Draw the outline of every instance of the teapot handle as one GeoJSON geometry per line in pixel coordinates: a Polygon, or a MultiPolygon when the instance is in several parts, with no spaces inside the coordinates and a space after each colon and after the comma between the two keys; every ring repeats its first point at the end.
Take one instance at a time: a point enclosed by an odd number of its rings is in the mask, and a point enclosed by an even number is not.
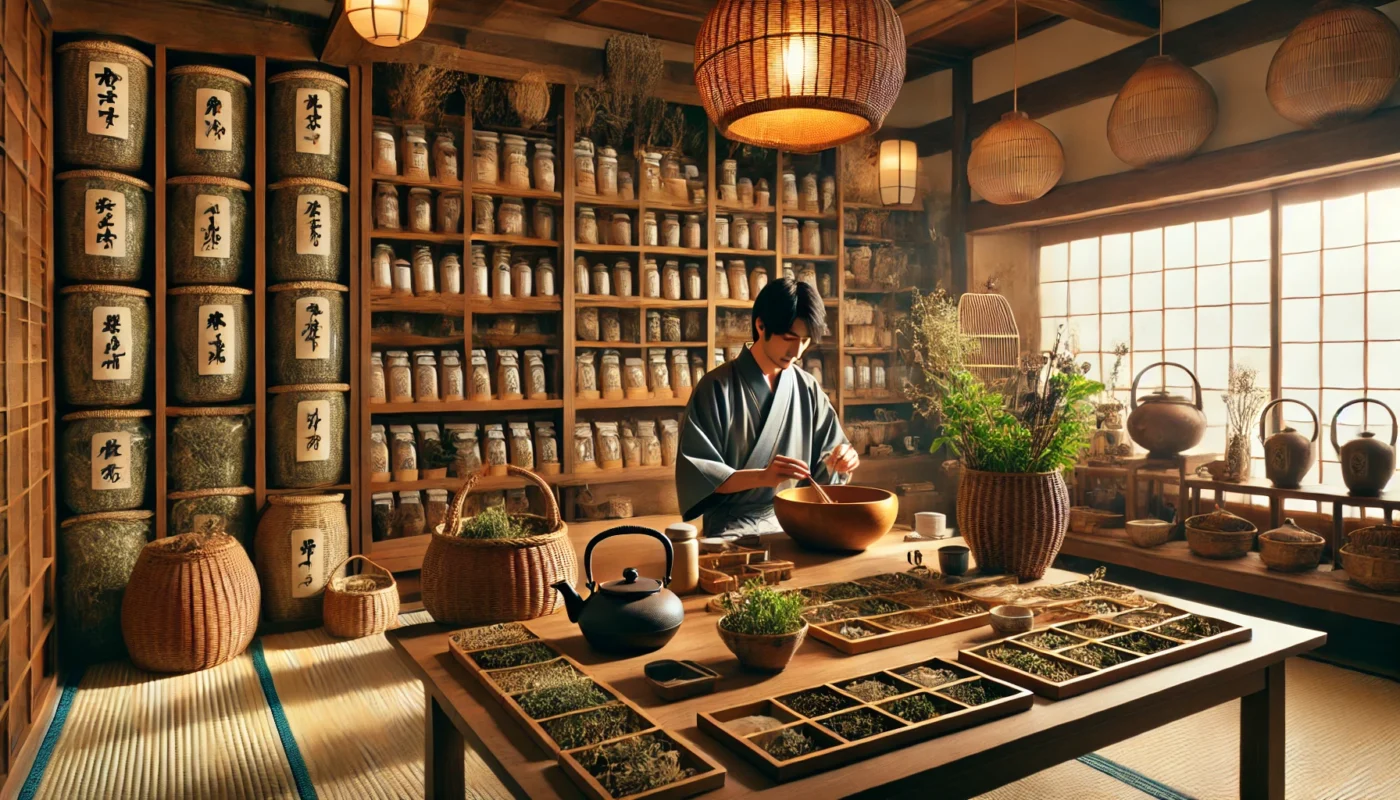
{"type": "Polygon", "coordinates": [[[586,546],[584,557],[586,584],[590,590],[596,590],[596,584],[592,576],[591,557],[595,546],[603,540],[616,536],[634,534],[649,536],[657,539],[663,544],[666,556],[666,567],[663,587],[668,586],[671,581],[674,555],[673,547],[671,541],[662,533],[650,528],[634,525],[622,525],[603,532],[594,537],[586,546]]]}
{"type": "Polygon", "coordinates": [[[1316,412],[1305,402],[1291,398],[1280,398],[1272,401],[1266,405],[1260,413],[1259,426],[1259,438],[1261,443],[1265,443],[1266,435],[1266,422],[1270,409],[1279,404],[1290,402],[1298,404],[1308,411],[1314,423],[1314,433],[1310,440],[1311,443],[1316,443],[1320,433],[1320,424],[1316,412]]]}
{"type": "Polygon", "coordinates": [[[1394,411],[1386,404],[1378,399],[1363,397],[1349,401],[1338,408],[1331,421],[1331,440],[1335,451],[1340,452],[1340,446],[1337,439],[1336,424],[1343,410],[1355,404],[1373,403],[1379,405],[1387,411],[1392,421],[1392,430],[1390,442],[1390,446],[1394,447],[1397,442],[1397,437],[1400,433],[1400,426],[1397,421],[1394,411]]]}
{"type": "Polygon", "coordinates": [[[1137,391],[1140,380],[1147,371],[1157,366],[1173,366],[1181,369],[1191,378],[1194,390],[1195,406],[1198,410],[1203,410],[1203,399],[1202,392],[1199,382],[1193,372],[1180,363],[1160,361],[1148,365],[1141,370],[1135,378],[1132,385],[1130,399],[1130,409],[1137,409],[1137,391]]]}

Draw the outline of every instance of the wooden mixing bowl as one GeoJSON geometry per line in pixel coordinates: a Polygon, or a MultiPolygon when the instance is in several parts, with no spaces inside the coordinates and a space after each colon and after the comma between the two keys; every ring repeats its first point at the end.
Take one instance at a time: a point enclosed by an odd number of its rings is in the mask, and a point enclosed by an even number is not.
{"type": "Polygon", "coordinates": [[[809,486],[785,490],[775,496],[774,505],[777,518],[784,531],[799,544],[812,549],[843,551],[863,551],[890,531],[898,512],[898,500],[892,492],[879,488],[843,485],[823,486],[833,503],[823,503],[816,489],[809,486]]]}

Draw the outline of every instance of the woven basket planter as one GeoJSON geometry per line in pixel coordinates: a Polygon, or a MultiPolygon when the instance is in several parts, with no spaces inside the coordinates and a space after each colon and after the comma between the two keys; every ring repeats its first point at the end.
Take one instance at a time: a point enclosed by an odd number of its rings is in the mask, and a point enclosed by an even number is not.
{"type": "Polygon", "coordinates": [[[136,562],[122,602],[121,629],[132,660],[137,667],[151,672],[184,673],[215,667],[241,654],[251,642],[257,627],[260,604],[257,574],[243,547],[230,535],[187,534],[160,539],[145,546],[136,562]]]}
{"type": "Polygon", "coordinates": [[[313,280],[334,282],[340,280],[345,262],[345,199],[349,188],[336,182],[317,178],[290,178],[269,186],[270,196],[268,215],[269,241],[267,251],[268,281],[275,283],[313,280]]]}
{"type": "Polygon", "coordinates": [[[321,620],[323,591],[330,580],[340,574],[349,553],[349,535],[343,495],[337,493],[321,495],[273,495],[268,498],[268,507],[258,524],[254,549],[258,574],[262,584],[264,615],[271,622],[317,622],[321,620]]]}
{"type": "Polygon", "coordinates": [[[236,284],[242,281],[249,223],[246,193],[252,189],[248,184],[236,179],[212,176],[188,176],[168,179],[169,199],[167,237],[168,274],[171,285],[206,284],[236,284]]]}
{"type": "Polygon", "coordinates": [[[967,173],[971,188],[989,202],[1000,205],[1026,203],[1042,197],[1052,189],[1063,175],[1065,160],[1062,145],[1054,133],[1022,112],[1009,112],[974,141],[968,162],[967,173]]]}
{"type": "Polygon", "coordinates": [[[317,488],[339,484],[345,473],[348,431],[347,400],[348,384],[297,384],[268,388],[272,397],[269,404],[268,423],[270,452],[268,465],[270,485],[275,488],[317,488]]]}
{"type": "Polygon", "coordinates": [[[195,408],[167,407],[167,416],[174,418],[169,427],[167,471],[169,491],[180,492],[242,486],[247,482],[253,450],[253,405],[195,408]]]}
{"type": "Polygon", "coordinates": [[[1299,126],[1315,128],[1346,123],[1368,115],[1386,99],[1400,75],[1400,32],[1388,17],[1369,6],[1335,1],[1321,3],[1288,35],[1273,56],[1266,78],[1266,94],[1279,115],[1299,126]]]}
{"type": "Polygon", "coordinates": [[[957,512],[959,528],[979,568],[985,572],[1008,572],[1023,580],[1040,579],[1051,565],[1061,547],[1069,524],[1070,498],[1063,476],[1059,473],[1008,474],[979,471],[963,467],[958,488],[957,512]]]}
{"type": "Polygon", "coordinates": [[[140,179],[107,170],[76,170],[55,175],[58,188],[55,237],[62,277],[70,281],[135,282],[143,279],[149,195],[153,187],[140,179]]]}
{"type": "Polygon", "coordinates": [[[504,540],[467,539],[455,535],[462,522],[464,504],[479,475],[469,476],[455,495],[443,532],[432,533],[420,574],[424,606],[438,623],[458,625],[481,624],[532,619],[554,613],[562,604],[552,583],[576,580],[577,558],[551,488],[533,472],[510,465],[507,473],[524,477],[540,489],[545,499],[546,516],[521,515],[551,532],[538,535],[504,540]]]}
{"type": "Polygon", "coordinates": [[[268,333],[269,382],[275,384],[334,383],[346,380],[345,344],[347,329],[345,309],[348,286],[318,281],[297,281],[268,287],[270,307],[268,333]]]}
{"type": "Polygon", "coordinates": [[[251,81],[240,73],[219,67],[200,65],[190,65],[169,69],[169,78],[167,143],[171,172],[175,175],[209,175],[236,178],[243,176],[248,148],[249,130],[248,98],[251,81]]]}
{"type": "Polygon", "coordinates": [[[347,149],[346,132],[348,83],[337,76],[318,70],[302,69],[282,73],[268,78],[269,125],[267,135],[270,180],[277,181],[293,177],[313,177],[331,181],[340,181],[344,170],[344,155],[347,149]]]}
{"type": "Polygon", "coordinates": [[[60,289],[59,316],[60,324],[57,348],[61,369],[64,400],[75,406],[126,406],[140,403],[144,395],[152,336],[150,292],[137,288],[111,285],[79,284],[60,289]]]}
{"type": "Polygon", "coordinates": [[[1147,60],[1128,80],[1118,94],[1110,111],[1107,124],[1107,137],[1111,149],[1121,161],[1138,168],[1172,162],[1190,157],[1201,147],[1215,128],[1218,117],[1218,102],[1212,86],[1195,71],[1170,56],[1155,56],[1147,60]]]}
{"type": "Polygon", "coordinates": [[[335,570],[337,574],[325,588],[323,608],[324,626],[331,635],[343,638],[358,638],[382,633],[396,624],[400,603],[397,585],[391,573],[365,556],[357,555],[349,558],[335,570]],[[342,568],[358,558],[368,569],[355,576],[340,576],[342,568]]]}
{"type": "Polygon", "coordinates": [[[73,517],[62,521],[58,534],[60,574],[60,630],[66,651],[84,662],[120,657],[125,653],[122,637],[121,617],[123,597],[135,563],[153,533],[153,512],[144,510],[97,513],[73,517]]]}
{"type": "Polygon", "coordinates": [[[149,473],[153,466],[151,455],[153,437],[148,419],[154,412],[142,409],[112,409],[75,412],[64,416],[61,420],[67,424],[62,435],[60,487],[63,501],[71,512],[78,514],[138,509],[144,505],[149,487],[149,473]]]}
{"type": "Polygon", "coordinates": [[[57,76],[54,89],[57,123],[54,139],[59,161],[68,165],[134,172],[143,168],[151,106],[152,61],[133,47],[105,40],[86,40],[67,43],[56,48],[57,76]]]}
{"type": "Polygon", "coordinates": [[[167,497],[172,502],[168,525],[170,535],[193,533],[206,534],[223,533],[233,537],[246,549],[251,549],[256,518],[253,488],[239,487],[204,489],[169,493],[167,497]]]}
{"type": "Polygon", "coordinates": [[[1353,531],[1339,551],[1342,566],[1353,583],[1375,591],[1390,592],[1400,592],[1400,527],[1385,525],[1377,525],[1353,531]]]}
{"type": "Polygon", "coordinates": [[[178,287],[169,289],[171,321],[168,337],[173,341],[170,381],[177,402],[195,404],[233,402],[243,398],[247,389],[252,357],[250,325],[252,291],[238,287],[211,285],[178,287]]]}

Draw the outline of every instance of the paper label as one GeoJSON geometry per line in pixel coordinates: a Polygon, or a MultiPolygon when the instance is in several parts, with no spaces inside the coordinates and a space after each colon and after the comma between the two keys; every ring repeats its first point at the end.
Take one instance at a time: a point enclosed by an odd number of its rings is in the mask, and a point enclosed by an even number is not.
{"type": "Polygon", "coordinates": [[[323,360],[329,358],[329,348],[327,342],[328,300],[324,297],[305,297],[295,300],[295,321],[296,327],[295,358],[299,360],[323,360]]]}
{"type": "Polygon", "coordinates": [[[131,356],[130,352],[131,322],[131,309],[124,307],[99,307],[94,308],[92,322],[92,380],[99,381],[131,379],[131,356]]]}
{"type": "Polygon", "coordinates": [[[330,432],[330,404],[327,399],[300,401],[297,405],[297,429],[296,462],[327,461],[330,456],[330,444],[326,437],[330,432]]]}
{"type": "Polygon", "coordinates": [[[201,150],[231,151],[232,147],[231,131],[233,110],[230,92],[226,90],[206,88],[199,88],[196,92],[195,100],[196,106],[194,118],[196,127],[194,134],[195,148],[201,150]]]}
{"type": "Polygon", "coordinates": [[[121,258],[126,256],[126,221],[125,196],[121,192],[101,189],[90,189],[85,191],[84,238],[85,255],[121,258]]]}
{"type": "Polygon", "coordinates": [[[323,90],[311,88],[297,89],[296,97],[297,123],[295,152],[322,155],[330,154],[330,137],[334,129],[329,94],[323,90]]]}
{"type": "Polygon", "coordinates": [[[114,432],[97,432],[91,439],[91,488],[96,491],[107,490],[130,489],[132,485],[131,470],[131,434],[127,432],[114,432]]]}
{"type": "Polygon", "coordinates": [[[330,237],[335,234],[329,227],[330,218],[331,198],[321,194],[300,194],[297,199],[296,234],[296,255],[305,255],[329,256],[330,237]]]}
{"type": "Polygon", "coordinates": [[[322,530],[314,528],[293,529],[290,534],[291,542],[290,555],[292,574],[292,597],[297,598],[313,597],[322,591],[328,577],[324,564],[324,534],[322,530]]]}
{"type": "Polygon", "coordinates": [[[88,66],[88,85],[86,127],[87,133],[125,140],[129,137],[128,95],[130,86],[127,66],[117,62],[89,61],[88,66]]]}
{"type": "Polygon", "coordinates": [[[192,520],[193,529],[189,532],[206,533],[217,533],[226,532],[227,521],[222,515],[214,514],[195,514],[192,520]]]}
{"type": "Polygon", "coordinates": [[[193,248],[195,257],[226,258],[230,257],[229,227],[230,205],[228,198],[220,195],[211,195],[201,194],[196,197],[193,222],[194,228],[193,248]]]}
{"type": "Polygon", "coordinates": [[[198,366],[198,375],[233,375],[235,365],[237,332],[233,306],[226,304],[200,305],[196,322],[197,328],[196,335],[201,343],[201,355],[198,366]]]}

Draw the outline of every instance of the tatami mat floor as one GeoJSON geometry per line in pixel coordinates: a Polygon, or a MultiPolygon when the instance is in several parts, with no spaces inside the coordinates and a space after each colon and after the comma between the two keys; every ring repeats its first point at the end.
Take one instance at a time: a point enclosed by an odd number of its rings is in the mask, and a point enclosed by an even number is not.
{"type": "MultiPolygon", "coordinates": [[[[264,637],[249,653],[212,671],[155,679],[122,662],[91,667],[83,676],[42,773],[37,767],[22,797],[48,800],[204,798],[422,798],[423,694],[383,637],[341,642],[318,630],[264,637]],[[280,702],[274,710],[260,682],[259,658],[280,702]]],[[[1303,800],[1369,800],[1400,795],[1400,683],[1297,658],[1287,664],[1288,797],[1303,800]]],[[[1108,748],[1095,756],[1059,765],[984,796],[992,800],[1139,800],[1143,798],[1229,798],[1237,795],[1238,705],[1232,702],[1108,748]]],[[[476,754],[465,754],[471,797],[493,800],[510,796],[476,754]]],[[[405,625],[428,619],[422,613],[404,616],[405,625]]]]}

